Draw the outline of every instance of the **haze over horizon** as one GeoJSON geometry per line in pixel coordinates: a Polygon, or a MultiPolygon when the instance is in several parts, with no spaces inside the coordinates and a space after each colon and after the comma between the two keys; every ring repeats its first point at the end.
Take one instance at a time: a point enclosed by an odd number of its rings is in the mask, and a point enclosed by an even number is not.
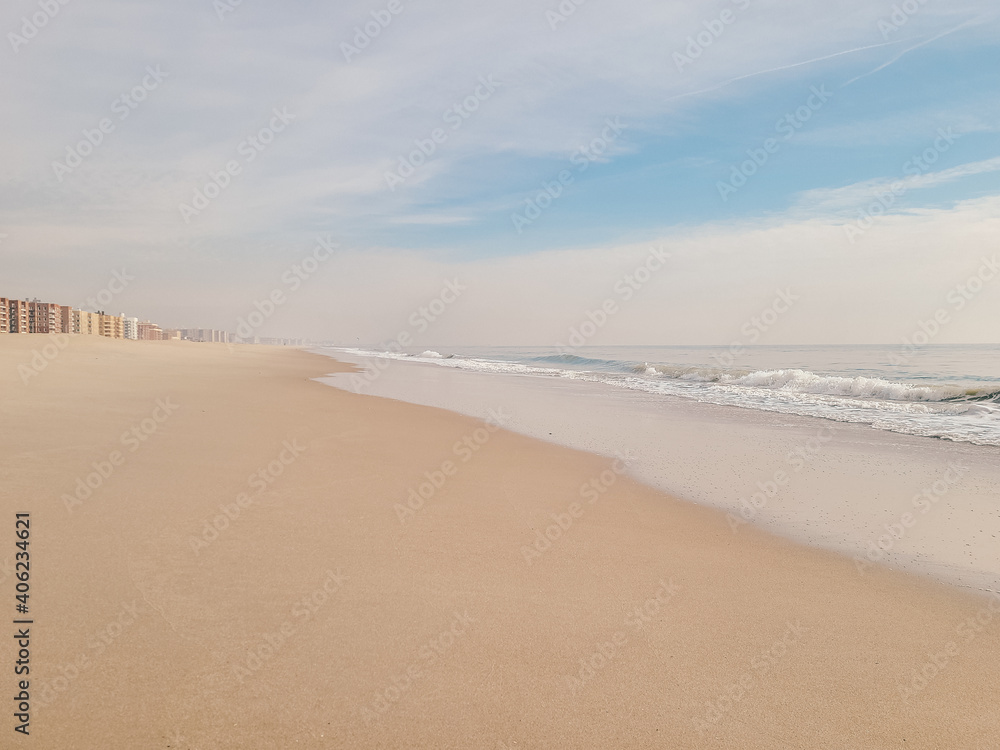
{"type": "Polygon", "coordinates": [[[80,305],[123,268],[135,279],[107,307],[169,326],[232,329],[275,289],[286,299],[255,333],[375,346],[410,331],[416,347],[468,345],[553,345],[611,298],[618,307],[587,344],[726,344],[784,293],[795,298],[758,344],[897,344],[945,309],[949,317],[931,343],[997,343],[1000,306],[996,240],[1000,226],[1000,65],[1000,9],[986,0],[782,4],[758,0],[681,3],[577,1],[462,5],[401,0],[272,6],[228,0],[133,4],[112,0],[60,3],[19,0],[0,10],[2,92],[8,104],[0,129],[5,178],[0,189],[0,295],[80,305]],[[448,281],[462,290],[424,330],[410,323],[413,313],[438,298],[448,281]],[[340,247],[306,272],[297,272],[322,237],[340,247]],[[654,247],[670,257],[656,268],[644,266],[654,247]],[[638,286],[622,281],[642,266],[650,273],[638,286]]]}

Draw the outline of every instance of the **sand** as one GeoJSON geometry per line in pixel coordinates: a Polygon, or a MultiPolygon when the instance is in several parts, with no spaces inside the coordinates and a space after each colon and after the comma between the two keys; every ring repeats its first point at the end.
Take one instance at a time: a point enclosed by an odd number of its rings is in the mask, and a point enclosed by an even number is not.
{"type": "MultiPolygon", "coordinates": [[[[2,417],[0,562],[14,553],[13,512],[32,512],[31,735],[19,745],[40,748],[559,748],[598,747],[995,748],[1000,737],[1000,602],[918,577],[881,569],[860,577],[851,559],[787,542],[749,527],[734,536],[715,510],[679,501],[629,479],[612,460],[534,440],[442,410],[340,391],[312,380],[335,368],[329,359],[296,350],[172,342],[125,342],[77,336],[25,384],[17,373],[49,340],[46,336],[0,336],[0,413],[2,417]],[[422,484],[427,499],[406,501],[422,484]]],[[[5,565],[0,591],[10,603],[14,582],[5,565]]],[[[3,691],[16,689],[11,669],[5,665],[3,691]]],[[[13,664],[11,638],[0,657],[13,664]]]]}
{"type": "Polygon", "coordinates": [[[512,431],[599,455],[630,454],[628,476],[670,494],[724,510],[736,534],[747,522],[800,543],[910,571],[976,591],[1000,591],[1000,452],[997,447],[899,434],[858,424],[699,402],[695,400],[634,391],[585,380],[478,372],[406,360],[374,360],[339,350],[320,350],[380,375],[335,374],[322,381],[356,392],[387,397],[483,418],[488,408],[501,406],[512,417],[504,424],[512,431]],[[898,527],[908,513],[910,525],[899,535],[890,535],[886,528],[898,527]]]}

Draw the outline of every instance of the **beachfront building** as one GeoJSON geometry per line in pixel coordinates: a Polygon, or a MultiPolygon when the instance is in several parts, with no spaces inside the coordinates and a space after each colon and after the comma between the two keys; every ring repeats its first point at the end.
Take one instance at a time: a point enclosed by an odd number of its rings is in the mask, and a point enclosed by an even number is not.
{"type": "Polygon", "coordinates": [[[64,333],[73,333],[77,332],[74,328],[74,309],[70,306],[60,306],[60,319],[62,331],[64,333]]]}
{"type": "Polygon", "coordinates": [[[37,300],[18,300],[0,297],[0,333],[40,333],[49,334],[71,332],[71,308],[52,303],[44,303],[37,300]]]}
{"type": "Polygon", "coordinates": [[[138,340],[138,326],[139,322],[137,317],[126,317],[123,312],[121,317],[123,324],[123,338],[131,340],[138,340]]]}
{"type": "Polygon", "coordinates": [[[29,333],[28,301],[24,300],[18,300],[10,299],[8,306],[8,323],[9,327],[8,332],[13,333],[29,333]]]}
{"type": "Polygon", "coordinates": [[[163,340],[163,330],[157,325],[148,321],[141,321],[137,323],[137,338],[140,340],[163,340]]]}
{"type": "MultiPolygon", "coordinates": [[[[213,329],[164,329],[148,320],[140,321],[137,317],[108,315],[103,311],[92,312],[53,303],[44,303],[39,300],[19,300],[0,297],[0,333],[28,333],[98,335],[116,339],[139,340],[186,340],[198,342],[232,343],[238,340],[234,333],[213,329]]],[[[269,339],[268,342],[287,344],[294,340],[269,339]]]]}
{"type": "Polygon", "coordinates": [[[118,316],[108,315],[99,311],[100,319],[100,335],[110,338],[120,339],[124,338],[124,331],[123,318],[118,316]]]}
{"type": "Polygon", "coordinates": [[[29,332],[47,334],[62,333],[62,323],[61,306],[53,303],[43,303],[36,299],[28,303],[29,323],[29,332]]]}
{"type": "Polygon", "coordinates": [[[230,343],[233,337],[229,332],[212,329],[180,329],[181,338],[185,340],[199,342],[230,343]]]}
{"type": "Polygon", "coordinates": [[[100,335],[100,314],[82,310],[72,310],[73,328],[72,333],[86,335],[100,335]]]}

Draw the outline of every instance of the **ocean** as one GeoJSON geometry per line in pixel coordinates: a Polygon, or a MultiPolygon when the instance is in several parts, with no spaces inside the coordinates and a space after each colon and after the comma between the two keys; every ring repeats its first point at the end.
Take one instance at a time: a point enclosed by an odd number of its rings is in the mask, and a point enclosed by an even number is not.
{"type": "Polygon", "coordinates": [[[934,345],[916,349],[880,346],[750,346],[737,350],[720,346],[642,346],[586,347],[559,350],[549,347],[438,347],[397,353],[345,347],[338,350],[366,360],[400,359],[468,371],[589,381],[620,389],[739,408],[791,414],[866,425],[879,430],[986,446],[1000,446],[1000,345],[934,345]]]}

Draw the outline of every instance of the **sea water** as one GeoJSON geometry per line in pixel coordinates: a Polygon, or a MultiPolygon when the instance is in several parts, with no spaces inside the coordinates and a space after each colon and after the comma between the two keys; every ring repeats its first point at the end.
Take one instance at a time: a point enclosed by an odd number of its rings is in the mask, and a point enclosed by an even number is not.
{"type": "Polygon", "coordinates": [[[881,346],[765,346],[740,348],[661,346],[582,347],[571,349],[496,347],[438,347],[401,353],[349,348],[340,350],[355,357],[406,360],[471,371],[591,381],[615,388],[715,404],[862,424],[884,431],[990,446],[1000,446],[1000,345],[940,345],[911,350],[881,346]]]}

